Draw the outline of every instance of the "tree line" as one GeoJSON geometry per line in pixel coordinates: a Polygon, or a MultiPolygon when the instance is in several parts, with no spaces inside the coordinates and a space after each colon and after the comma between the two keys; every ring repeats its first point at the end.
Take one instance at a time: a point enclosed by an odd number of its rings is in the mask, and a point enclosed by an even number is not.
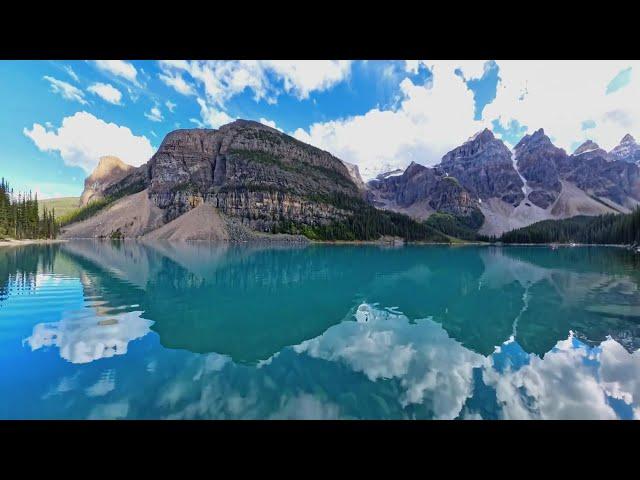
{"type": "Polygon", "coordinates": [[[0,181],[0,238],[27,239],[54,239],[58,233],[58,227],[56,222],[54,209],[48,211],[45,206],[40,214],[37,196],[30,193],[15,193],[6,180],[3,177],[0,181]]]}
{"type": "Polygon", "coordinates": [[[507,232],[499,239],[505,243],[571,243],[598,244],[617,244],[628,245],[640,243],[640,206],[631,213],[627,214],[607,214],[593,217],[585,216],[578,216],[562,220],[547,220],[535,223],[526,227],[507,232]]]}
{"type": "Polygon", "coordinates": [[[439,231],[424,223],[418,222],[406,215],[389,211],[379,210],[359,198],[339,193],[317,194],[307,198],[311,201],[333,205],[337,208],[351,213],[343,219],[335,221],[325,225],[304,225],[291,220],[281,219],[272,226],[271,233],[301,234],[313,240],[346,241],[362,240],[367,241],[376,240],[383,236],[389,236],[400,237],[407,241],[441,242],[448,243],[451,239],[439,231]]]}

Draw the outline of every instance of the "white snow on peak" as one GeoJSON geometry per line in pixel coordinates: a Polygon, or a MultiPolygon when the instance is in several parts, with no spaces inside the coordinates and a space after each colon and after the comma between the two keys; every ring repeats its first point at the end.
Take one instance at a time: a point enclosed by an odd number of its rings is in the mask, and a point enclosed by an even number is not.
{"type": "Polygon", "coordinates": [[[582,154],[598,150],[600,148],[598,147],[593,147],[595,148],[588,149],[576,154],[575,152],[574,154],[575,156],[582,155],[582,154]]]}

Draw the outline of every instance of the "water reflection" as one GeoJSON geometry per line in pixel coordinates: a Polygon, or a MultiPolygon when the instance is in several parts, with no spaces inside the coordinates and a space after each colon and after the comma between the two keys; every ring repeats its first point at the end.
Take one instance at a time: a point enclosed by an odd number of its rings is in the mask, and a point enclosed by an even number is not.
{"type": "Polygon", "coordinates": [[[152,321],[142,318],[139,312],[129,312],[118,315],[113,315],[101,319],[99,314],[94,317],[85,315],[75,318],[71,316],[54,323],[39,323],[34,327],[32,335],[26,339],[26,343],[34,350],[54,346],[58,348],[61,357],[73,363],[86,363],[103,358],[126,354],[128,343],[149,333],[152,321]]]}
{"type": "Polygon", "coordinates": [[[304,248],[215,246],[208,244],[153,244],[86,241],[43,249],[19,250],[1,261],[5,292],[0,308],[0,353],[23,341],[22,350],[0,355],[0,370],[10,363],[19,365],[16,373],[0,380],[0,418],[497,418],[638,418],[640,414],[640,319],[637,259],[618,249],[477,248],[415,247],[386,250],[375,247],[310,247],[304,248]],[[30,402],[15,401],[20,394],[30,402]]]}

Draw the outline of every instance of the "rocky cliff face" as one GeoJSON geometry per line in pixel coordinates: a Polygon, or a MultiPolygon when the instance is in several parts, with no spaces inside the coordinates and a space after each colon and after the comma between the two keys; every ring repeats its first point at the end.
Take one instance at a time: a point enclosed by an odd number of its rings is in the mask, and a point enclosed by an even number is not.
{"type": "Polygon", "coordinates": [[[614,148],[608,153],[615,159],[631,163],[640,164],[640,145],[637,144],[633,136],[627,134],[622,139],[619,145],[614,148]]]}
{"type": "Polygon", "coordinates": [[[589,148],[585,150],[580,146],[573,155],[559,160],[557,164],[560,177],[574,184],[589,195],[615,202],[619,207],[632,208],[640,201],[639,169],[635,164],[620,160],[609,154],[594,143],[589,141],[582,145],[589,144],[589,148]]]}
{"type": "Polygon", "coordinates": [[[354,164],[345,161],[341,161],[346,167],[351,179],[360,191],[363,192],[366,190],[366,186],[360,174],[358,166],[354,164]]]}
{"type": "Polygon", "coordinates": [[[309,224],[325,224],[345,217],[346,212],[335,206],[337,197],[359,197],[361,194],[346,165],[331,154],[301,142],[274,129],[252,121],[238,120],[217,130],[197,129],[174,131],[167,135],[156,153],[148,163],[110,187],[110,193],[147,189],[152,203],[163,210],[165,223],[172,220],[204,202],[212,204],[228,215],[241,218],[253,228],[268,231],[275,222],[287,220],[309,224]]]}
{"type": "MultiPolygon", "coordinates": [[[[633,208],[640,198],[638,169],[635,164],[618,158],[622,153],[622,149],[618,149],[618,156],[608,153],[592,141],[586,141],[571,155],[567,155],[565,151],[554,146],[541,128],[531,136],[527,135],[515,147],[517,167],[527,181],[527,187],[532,191],[527,195],[530,201],[544,209],[553,204],[562,192],[562,181],[569,182],[590,196],[604,201],[615,208],[633,208]]],[[[630,147],[629,143],[627,138],[627,147],[630,147]]]]}
{"type": "Polygon", "coordinates": [[[515,159],[518,170],[527,183],[528,200],[541,208],[545,209],[555,202],[562,190],[562,186],[556,164],[567,156],[563,150],[554,146],[545,134],[543,129],[539,129],[531,135],[525,135],[515,147],[515,159]]]}
{"type": "Polygon", "coordinates": [[[484,200],[497,199],[511,205],[517,205],[524,199],[523,182],[513,164],[510,150],[488,130],[483,130],[463,144],[445,155],[440,164],[433,168],[429,168],[413,163],[399,176],[396,171],[381,175],[369,182],[369,198],[377,207],[391,209],[412,215],[417,218],[426,218],[433,212],[443,212],[462,217],[482,218],[480,205],[484,200]]]}
{"type": "Polygon", "coordinates": [[[431,213],[439,211],[461,216],[468,216],[478,210],[478,202],[460,184],[454,177],[447,176],[441,169],[428,168],[412,162],[402,174],[382,174],[368,183],[369,193],[369,200],[377,207],[408,213],[417,218],[427,218],[431,213]]]}
{"type": "Polygon", "coordinates": [[[464,188],[474,196],[482,200],[493,198],[498,198],[511,205],[518,205],[524,198],[522,181],[512,162],[510,151],[501,140],[496,139],[491,131],[485,129],[460,146],[445,155],[440,165],[446,174],[456,178],[464,188]]]}
{"type": "Polygon", "coordinates": [[[84,206],[91,201],[103,198],[107,189],[121,180],[133,171],[134,167],[126,164],[118,158],[114,156],[102,156],[97,166],[91,174],[85,179],[83,191],[80,200],[80,206],[84,206]]]}
{"type": "Polygon", "coordinates": [[[592,158],[598,156],[605,158],[609,155],[607,153],[604,149],[600,148],[598,144],[590,140],[588,140],[583,143],[574,151],[573,156],[577,156],[581,155],[585,158],[592,158]]]}
{"type": "MultiPolygon", "coordinates": [[[[593,142],[584,142],[572,156],[554,145],[540,128],[531,135],[525,135],[515,147],[513,158],[510,150],[488,130],[484,130],[444,156],[441,163],[433,168],[413,164],[403,173],[392,172],[381,175],[368,183],[370,201],[378,207],[396,210],[423,219],[437,210],[471,218],[478,209],[486,220],[480,232],[490,235],[497,235],[507,230],[546,219],[585,214],[590,215],[629,210],[640,202],[640,180],[636,163],[618,159],[613,153],[609,154],[593,142]]],[[[627,155],[633,148],[630,138],[624,138],[625,148],[616,150],[619,156],[627,155]]]]}

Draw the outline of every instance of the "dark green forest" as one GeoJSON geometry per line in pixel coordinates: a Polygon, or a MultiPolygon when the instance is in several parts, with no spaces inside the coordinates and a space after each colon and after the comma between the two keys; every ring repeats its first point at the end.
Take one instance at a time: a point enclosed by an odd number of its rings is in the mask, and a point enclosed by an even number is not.
{"type": "Polygon", "coordinates": [[[429,216],[426,221],[426,225],[449,236],[463,240],[470,241],[478,241],[489,242],[496,239],[476,233],[484,221],[483,215],[479,220],[473,217],[469,219],[464,217],[457,216],[447,213],[441,212],[437,212],[429,216]]]}
{"type": "Polygon", "coordinates": [[[55,218],[55,211],[44,208],[41,214],[39,212],[37,195],[19,193],[15,194],[3,177],[0,181],[0,239],[6,238],[19,239],[54,239],[59,231],[55,218]]]}
{"type": "Polygon", "coordinates": [[[548,220],[535,223],[526,227],[510,231],[502,235],[500,240],[505,243],[569,243],[600,244],[629,244],[640,243],[640,206],[629,214],[608,214],[594,217],[586,216],[578,216],[563,220],[548,220]]]}
{"type": "Polygon", "coordinates": [[[416,221],[405,215],[389,211],[378,210],[360,198],[335,193],[330,195],[316,195],[309,199],[321,203],[329,204],[351,213],[345,220],[333,222],[327,225],[304,225],[282,219],[273,226],[272,233],[301,234],[313,240],[344,241],[353,241],[358,240],[367,241],[376,240],[383,236],[390,236],[401,237],[407,241],[450,242],[450,238],[427,224],[416,221]]]}

